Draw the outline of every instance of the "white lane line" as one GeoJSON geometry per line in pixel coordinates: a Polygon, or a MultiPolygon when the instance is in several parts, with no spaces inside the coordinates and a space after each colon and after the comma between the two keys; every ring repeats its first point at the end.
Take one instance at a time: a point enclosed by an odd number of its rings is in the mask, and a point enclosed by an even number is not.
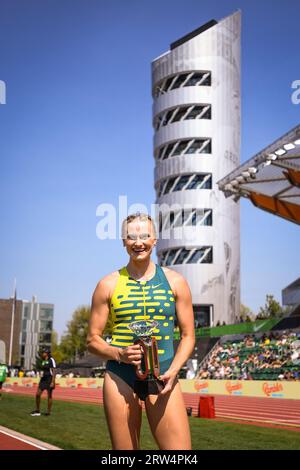
{"type": "Polygon", "coordinates": [[[215,417],[219,418],[217,417],[227,418],[233,420],[251,421],[256,422],[271,424],[277,424],[287,426],[296,427],[300,427],[300,425],[296,425],[287,423],[286,422],[270,421],[260,419],[236,417],[226,415],[222,414],[220,414],[215,417]]]}
{"type": "MultiPolygon", "coordinates": [[[[300,419],[288,418],[280,416],[277,416],[273,418],[269,416],[262,414],[261,413],[259,417],[257,413],[253,414],[247,413],[236,414],[237,413],[229,415],[235,418],[239,418],[241,417],[248,418],[252,417],[251,418],[265,419],[265,421],[270,420],[275,421],[279,419],[279,420],[287,422],[294,422],[299,424],[300,426],[300,419]]],[[[220,414],[217,410],[216,415],[217,416],[221,416],[225,414],[223,413],[228,413],[228,410],[223,410],[220,414]]]]}
{"type": "Polygon", "coordinates": [[[10,437],[18,440],[30,445],[31,446],[38,448],[42,450],[48,450],[44,447],[42,447],[36,444],[34,444],[30,441],[19,437],[13,434],[1,430],[0,433],[4,434],[10,437]]]}
{"type": "Polygon", "coordinates": [[[243,411],[238,412],[226,409],[219,409],[221,410],[216,410],[216,413],[228,413],[233,415],[234,416],[247,416],[252,415],[250,416],[264,417],[272,419],[282,419],[286,420],[293,419],[300,422],[300,417],[292,415],[286,416],[285,414],[281,415],[269,413],[265,412],[266,413],[252,412],[247,411],[243,412],[243,411]]]}
{"type": "Polygon", "coordinates": [[[227,400],[217,401],[215,400],[216,405],[237,406],[243,406],[258,407],[256,408],[263,407],[270,407],[278,409],[300,408],[300,402],[290,403],[282,402],[278,402],[276,399],[270,399],[263,403],[259,402],[253,403],[255,402],[244,402],[241,400],[234,402],[230,400],[226,401],[227,400]],[[269,401],[271,400],[275,400],[277,401],[269,401]]]}
{"type": "Polygon", "coordinates": [[[240,416],[236,415],[234,416],[230,415],[230,416],[224,414],[220,414],[216,413],[216,418],[225,416],[229,418],[231,416],[231,419],[234,419],[238,420],[240,419],[252,421],[256,421],[268,423],[279,423],[278,419],[281,420],[280,423],[297,427],[300,427],[300,421],[291,419],[283,420],[282,421],[280,417],[278,418],[273,420],[270,418],[266,418],[266,419],[250,415],[251,416],[242,415],[240,416]]]}
{"type": "Polygon", "coordinates": [[[218,406],[215,411],[226,411],[229,413],[248,413],[265,414],[269,414],[275,416],[283,416],[288,418],[290,416],[300,417],[300,413],[293,410],[288,411],[282,410],[276,410],[276,412],[273,410],[266,408],[264,410],[260,409],[252,408],[230,408],[226,406],[218,406]]]}

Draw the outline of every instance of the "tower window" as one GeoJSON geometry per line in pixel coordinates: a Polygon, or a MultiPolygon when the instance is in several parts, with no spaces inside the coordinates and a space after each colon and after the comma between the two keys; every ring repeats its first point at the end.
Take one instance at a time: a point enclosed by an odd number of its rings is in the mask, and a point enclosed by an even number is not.
{"type": "Polygon", "coordinates": [[[167,78],[160,81],[154,88],[153,97],[157,98],[161,95],[166,93],[172,90],[184,87],[191,86],[211,86],[211,71],[192,71],[190,72],[183,72],[173,76],[167,78]]]}

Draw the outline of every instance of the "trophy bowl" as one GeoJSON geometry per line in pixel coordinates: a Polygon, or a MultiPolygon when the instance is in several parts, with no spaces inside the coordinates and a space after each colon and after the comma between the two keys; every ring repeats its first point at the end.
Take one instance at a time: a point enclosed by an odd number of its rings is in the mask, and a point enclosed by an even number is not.
{"type": "Polygon", "coordinates": [[[128,327],[136,336],[140,338],[146,343],[151,343],[151,336],[154,331],[157,327],[158,326],[158,322],[153,320],[149,321],[150,320],[143,320],[139,321],[135,321],[129,324],[128,327]]]}

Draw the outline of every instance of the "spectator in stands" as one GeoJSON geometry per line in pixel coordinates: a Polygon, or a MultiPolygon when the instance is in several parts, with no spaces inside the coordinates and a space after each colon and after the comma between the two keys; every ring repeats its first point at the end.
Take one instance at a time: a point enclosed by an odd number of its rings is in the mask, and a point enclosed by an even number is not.
{"type": "Polygon", "coordinates": [[[211,378],[210,375],[210,374],[207,368],[203,369],[201,373],[201,377],[200,378],[205,380],[211,378]]]}
{"type": "Polygon", "coordinates": [[[293,373],[290,371],[286,371],[284,374],[284,380],[290,381],[295,380],[293,373]]]}
{"type": "Polygon", "coordinates": [[[248,334],[246,337],[245,335],[244,342],[245,347],[247,347],[248,348],[253,346],[252,343],[251,337],[248,334]]]}
{"type": "Polygon", "coordinates": [[[281,333],[273,333],[256,336],[246,335],[243,340],[227,342],[218,346],[212,354],[206,368],[199,373],[198,377],[205,379],[240,379],[244,380],[261,379],[265,380],[265,374],[268,374],[267,378],[273,380],[299,380],[300,376],[300,353],[293,346],[294,341],[298,340],[298,334],[292,331],[281,333]],[[293,363],[299,359],[298,366],[293,363]]]}
{"type": "Polygon", "coordinates": [[[294,376],[295,380],[299,381],[300,379],[300,372],[298,371],[294,371],[294,376]]]}

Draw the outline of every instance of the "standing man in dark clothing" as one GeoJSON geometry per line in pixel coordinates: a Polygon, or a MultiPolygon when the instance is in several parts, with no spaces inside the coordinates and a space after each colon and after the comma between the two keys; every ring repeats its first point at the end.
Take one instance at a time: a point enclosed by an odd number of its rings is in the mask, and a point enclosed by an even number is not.
{"type": "Polygon", "coordinates": [[[50,416],[52,404],[52,393],[55,387],[55,371],[56,365],[55,361],[51,356],[50,350],[46,349],[43,349],[42,354],[42,376],[38,388],[36,395],[36,410],[31,413],[31,416],[41,416],[40,409],[40,403],[41,395],[44,390],[47,390],[48,396],[48,409],[44,416],[50,416]]]}

